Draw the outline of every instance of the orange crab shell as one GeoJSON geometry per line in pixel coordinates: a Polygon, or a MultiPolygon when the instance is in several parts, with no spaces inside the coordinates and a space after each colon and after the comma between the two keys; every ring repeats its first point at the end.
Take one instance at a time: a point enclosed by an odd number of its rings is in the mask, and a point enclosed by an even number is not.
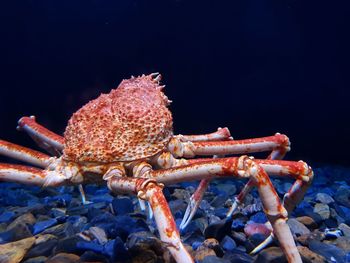
{"type": "Polygon", "coordinates": [[[74,113],[69,122],[64,134],[65,138],[64,159],[76,162],[91,162],[106,163],[120,161],[131,161],[152,156],[161,151],[165,148],[173,134],[172,117],[171,113],[167,108],[169,101],[162,91],[162,86],[159,86],[158,80],[153,78],[154,74],[128,79],[121,82],[117,89],[113,89],[109,94],[102,94],[96,99],[91,101],[74,113]]]}

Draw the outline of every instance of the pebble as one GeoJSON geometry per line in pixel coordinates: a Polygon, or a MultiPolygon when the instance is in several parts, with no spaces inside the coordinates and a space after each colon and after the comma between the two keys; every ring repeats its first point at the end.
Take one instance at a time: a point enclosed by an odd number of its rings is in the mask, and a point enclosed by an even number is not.
{"type": "Polygon", "coordinates": [[[231,251],[237,247],[236,242],[230,237],[226,235],[222,240],[220,243],[221,247],[226,251],[231,251]]]}
{"type": "Polygon", "coordinates": [[[303,262],[306,263],[326,263],[326,259],[322,256],[312,251],[306,247],[300,246],[297,247],[299,252],[302,257],[303,262]]]}
{"type": "Polygon", "coordinates": [[[330,262],[345,263],[345,252],[341,249],[334,245],[328,244],[314,240],[313,240],[309,242],[309,249],[318,254],[323,256],[326,260],[330,262]]]}
{"type": "Polygon", "coordinates": [[[114,214],[119,215],[123,215],[131,213],[134,211],[134,207],[132,202],[130,198],[128,197],[115,197],[112,202],[112,206],[114,214]]]}
{"type": "Polygon", "coordinates": [[[339,230],[341,230],[343,232],[344,236],[350,237],[350,228],[347,224],[343,223],[339,224],[339,230]]]}
{"type": "Polygon", "coordinates": [[[80,257],[74,254],[64,253],[59,253],[46,261],[46,263],[75,263],[79,262],[80,258],[80,257]]]}
{"type": "Polygon", "coordinates": [[[316,203],[314,207],[314,210],[313,211],[321,216],[322,219],[325,220],[329,218],[330,216],[330,210],[328,205],[323,203],[316,203]]]}
{"type": "Polygon", "coordinates": [[[15,217],[15,213],[11,211],[7,211],[3,212],[0,216],[0,223],[8,222],[10,221],[15,217]]]}
{"type": "Polygon", "coordinates": [[[286,258],[286,257],[280,247],[270,247],[261,251],[258,255],[254,263],[269,263],[271,262],[286,263],[288,262],[286,258]]]}
{"type": "Polygon", "coordinates": [[[292,218],[287,221],[287,222],[292,232],[295,236],[299,236],[307,234],[311,233],[310,232],[310,230],[303,224],[296,219],[294,218],[292,218]]]}
{"type": "Polygon", "coordinates": [[[344,207],[350,208],[350,187],[348,186],[340,186],[337,191],[334,197],[335,200],[341,205],[346,206],[344,207]]]}
{"type": "Polygon", "coordinates": [[[205,230],[204,235],[206,239],[209,238],[214,238],[220,241],[221,241],[224,236],[231,231],[232,220],[223,219],[209,225],[205,230]]]}
{"type": "Polygon", "coordinates": [[[316,196],[316,201],[321,203],[329,205],[330,204],[334,202],[334,200],[329,194],[323,193],[317,193],[316,196]]]}
{"type": "Polygon", "coordinates": [[[0,252],[1,250],[0,257],[0,262],[2,262],[17,263],[21,261],[29,249],[34,245],[35,241],[35,237],[31,237],[17,241],[1,245],[0,246],[0,252]]]}
{"type": "Polygon", "coordinates": [[[33,228],[33,234],[35,235],[39,233],[48,228],[57,224],[57,220],[55,219],[48,219],[48,220],[36,222],[33,228]]]}
{"type": "Polygon", "coordinates": [[[297,217],[296,220],[307,227],[309,229],[315,229],[319,226],[318,225],[311,217],[305,216],[300,216],[302,217],[297,217]]]}

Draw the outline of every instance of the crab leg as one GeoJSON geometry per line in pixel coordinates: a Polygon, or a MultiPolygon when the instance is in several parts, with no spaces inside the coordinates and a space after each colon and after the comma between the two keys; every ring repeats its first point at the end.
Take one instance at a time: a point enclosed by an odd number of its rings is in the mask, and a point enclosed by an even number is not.
{"type": "Polygon", "coordinates": [[[175,136],[177,137],[183,142],[191,141],[191,142],[210,141],[217,141],[228,140],[232,140],[229,129],[226,127],[222,128],[217,128],[219,129],[215,132],[207,134],[195,135],[179,135],[175,136]]]}
{"type": "MultiPolygon", "coordinates": [[[[286,153],[290,149],[289,145],[290,145],[288,137],[277,133],[276,135],[267,137],[253,139],[241,140],[220,141],[216,142],[211,141],[201,142],[183,142],[176,139],[176,138],[170,142],[168,148],[176,156],[185,156],[206,155],[222,153],[229,154],[241,154],[249,152],[255,152],[272,151],[268,158],[271,159],[282,159],[286,153]]],[[[196,211],[208,186],[207,182],[201,182],[195,193],[191,197],[183,219],[180,225],[180,229],[184,229],[189,223],[195,214],[196,211]]],[[[243,189],[241,194],[236,198],[232,206],[227,214],[227,217],[231,217],[233,213],[241,202],[243,201],[246,195],[251,189],[253,184],[249,180],[243,189]]],[[[194,162],[198,162],[195,158],[194,162]]]]}
{"type": "Polygon", "coordinates": [[[42,168],[46,168],[51,162],[52,161],[52,157],[40,152],[8,142],[3,140],[0,140],[0,155],[2,155],[22,161],[29,163],[33,165],[38,166],[42,168]]]}
{"type": "Polygon", "coordinates": [[[36,168],[22,165],[8,164],[0,163],[0,181],[14,182],[18,183],[34,185],[39,186],[54,186],[63,185],[66,179],[64,175],[58,172],[49,170],[43,170],[36,168]]]}
{"type": "MultiPolygon", "coordinates": [[[[31,137],[39,146],[53,155],[60,156],[62,151],[64,147],[64,138],[49,130],[42,126],[37,123],[34,116],[28,117],[22,117],[18,122],[18,130],[23,130],[27,132],[31,137]]],[[[82,201],[83,204],[87,204],[91,202],[86,200],[86,196],[82,185],[78,186],[82,201]]]]}
{"type": "MultiPolygon", "coordinates": [[[[243,188],[239,194],[234,198],[234,202],[228,212],[226,216],[226,217],[230,218],[239,205],[242,204],[246,196],[251,190],[254,186],[253,181],[252,183],[251,178],[243,188]]],[[[283,159],[288,149],[281,147],[272,151],[271,154],[266,158],[269,160],[276,160],[283,159]]]]}
{"type": "Polygon", "coordinates": [[[18,125],[17,129],[26,131],[35,142],[42,148],[46,150],[50,153],[56,155],[60,155],[60,152],[62,152],[64,143],[64,138],[49,130],[42,126],[37,123],[34,116],[28,117],[23,117],[18,121],[18,125]]]}
{"type": "MultiPolygon", "coordinates": [[[[296,247],[290,230],[286,222],[288,214],[286,210],[282,205],[267,173],[274,175],[284,176],[289,175],[299,180],[309,182],[313,174],[311,168],[307,166],[304,162],[278,161],[274,160],[253,160],[245,156],[240,157],[236,157],[208,160],[184,166],[155,171],[148,171],[149,175],[157,180],[157,182],[168,184],[184,181],[201,179],[206,178],[222,177],[226,178],[232,175],[237,178],[252,178],[256,186],[261,197],[264,210],[272,226],[274,233],[280,242],[281,246],[290,262],[301,262],[300,256],[296,247]]],[[[299,192],[298,199],[302,197],[302,193],[299,192]]],[[[307,188],[308,184],[304,187],[307,188]]]]}
{"type": "Polygon", "coordinates": [[[243,154],[257,152],[271,151],[281,147],[286,148],[287,152],[289,149],[289,140],[287,136],[277,133],[273,136],[266,137],[250,139],[240,140],[216,141],[198,142],[181,142],[178,138],[174,137],[168,144],[168,150],[176,157],[184,157],[188,158],[193,157],[199,155],[220,155],[243,154]]]}
{"type": "Polygon", "coordinates": [[[176,261],[185,263],[189,262],[193,262],[193,260],[184,246],[181,241],[179,233],[176,228],[176,225],[166,200],[162,192],[163,185],[159,184],[153,179],[123,177],[118,177],[112,176],[108,181],[108,187],[113,192],[134,193],[140,198],[148,201],[149,202],[155,218],[156,223],[160,236],[161,240],[165,243],[176,261]]]}

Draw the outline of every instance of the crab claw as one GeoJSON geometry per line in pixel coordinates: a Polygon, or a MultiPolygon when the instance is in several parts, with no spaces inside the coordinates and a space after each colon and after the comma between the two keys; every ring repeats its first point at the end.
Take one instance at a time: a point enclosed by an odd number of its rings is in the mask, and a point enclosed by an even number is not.
{"type": "Polygon", "coordinates": [[[183,218],[181,223],[179,227],[181,232],[183,230],[184,230],[190,222],[194,216],[199,206],[201,200],[197,201],[191,196],[189,200],[189,202],[183,218]]]}
{"type": "Polygon", "coordinates": [[[200,204],[204,194],[208,187],[210,182],[210,179],[202,179],[197,189],[190,198],[189,201],[185,214],[182,221],[180,225],[180,230],[184,230],[191,220],[195,214],[200,204]]]}

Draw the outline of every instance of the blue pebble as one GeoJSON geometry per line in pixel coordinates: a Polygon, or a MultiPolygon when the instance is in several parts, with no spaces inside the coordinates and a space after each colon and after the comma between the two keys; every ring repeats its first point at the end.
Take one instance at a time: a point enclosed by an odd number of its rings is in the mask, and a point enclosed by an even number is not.
{"type": "Polygon", "coordinates": [[[245,222],[241,219],[234,219],[232,222],[231,229],[237,231],[243,230],[245,226],[245,222]]]}
{"type": "Polygon", "coordinates": [[[259,212],[255,214],[250,217],[250,220],[254,221],[256,223],[265,223],[267,221],[267,217],[266,217],[265,213],[261,212],[259,212]]]}
{"type": "Polygon", "coordinates": [[[192,243],[192,249],[195,250],[199,247],[201,246],[202,242],[196,241],[192,243]]]}
{"type": "Polygon", "coordinates": [[[231,251],[236,248],[237,245],[236,244],[234,240],[230,237],[226,235],[221,242],[221,244],[222,248],[226,251],[231,251]]]}
{"type": "Polygon", "coordinates": [[[100,195],[96,195],[92,197],[91,197],[89,201],[96,202],[104,202],[111,203],[113,199],[113,198],[110,194],[106,193],[107,194],[100,195]]]}
{"type": "Polygon", "coordinates": [[[3,212],[0,216],[0,223],[8,222],[14,218],[15,214],[14,212],[10,211],[7,211],[3,212]]]}
{"type": "Polygon", "coordinates": [[[86,250],[90,250],[94,252],[100,253],[102,252],[104,248],[103,245],[101,245],[95,242],[82,241],[78,241],[76,245],[78,249],[86,250]]]}
{"type": "Polygon", "coordinates": [[[35,224],[33,228],[33,234],[35,235],[56,224],[57,224],[57,220],[55,219],[47,219],[49,220],[41,221],[40,221],[36,223],[35,224]]]}
{"type": "Polygon", "coordinates": [[[132,202],[130,198],[128,197],[118,197],[113,199],[112,204],[113,210],[116,215],[123,215],[128,214],[134,212],[134,207],[132,202]]]}

